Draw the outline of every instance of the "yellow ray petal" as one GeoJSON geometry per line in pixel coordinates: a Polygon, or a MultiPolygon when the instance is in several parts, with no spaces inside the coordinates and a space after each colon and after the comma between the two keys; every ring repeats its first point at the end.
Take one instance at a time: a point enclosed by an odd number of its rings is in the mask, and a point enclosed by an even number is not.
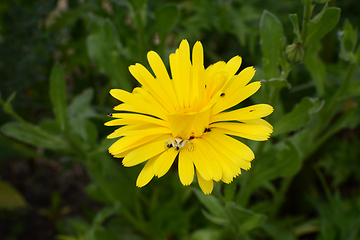
{"type": "Polygon", "coordinates": [[[128,120],[129,124],[132,120],[135,121],[134,124],[141,122],[146,123],[151,123],[162,126],[167,127],[169,127],[169,123],[161,119],[156,118],[149,116],[140,114],[128,113],[115,113],[111,115],[115,118],[122,118],[120,119],[116,119],[105,123],[106,126],[125,125],[121,122],[125,122],[123,121],[118,121],[121,120],[128,120]]]}
{"type": "MultiPolygon", "coordinates": [[[[166,118],[166,113],[160,109],[156,108],[150,104],[144,101],[130,93],[120,89],[113,89],[109,91],[111,95],[121,101],[130,105],[137,109],[139,109],[145,113],[149,115],[151,115],[164,119],[166,118]]],[[[116,110],[118,109],[113,108],[116,110]]]]}
{"type": "MultiPolygon", "coordinates": [[[[153,135],[149,136],[129,136],[123,137],[118,140],[109,147],[109,152],[114,155],[118,155],[124,152],[137,147],[158,139],[159,138],[163,136],[161,135],[153,135]]],[[[170,136],[167,137],[171,137],[171,134],[170,136]]]]}
{"type": "Polygon", "coordinates": [[[137,87],[135,88],[134,88],[132,93],[137,97],[145,102],[146,102],[156,108],[161,110],[163,112],[169,112],[174,111],[174,107],[168,99],[164,100],[163,100],[156,98],[148,91],[143,88],[137,87]]]}
{"type": "Polygon", "coordinates": [[[177,52],[178,54],[178,50],[176,50],[176,52],[172,54],[170,54],[169,58],[171,74],[172,76],[172,82],[174,90],[176,94],[177,99],[179,104],[179,107],[182,108],[184,107],[184,91],[183,87],[181,83],[180,71],[179,66],[178,57],[177,52]]]}
{"type": "Polygon", "coordinates": [[[220,128],[223,133],[241,137],[253,140],[260,141],[264,141],[268,139],[273,131],[272,129],[267,126],[263,125],[252,124],[244,123],[236,123],[232,122],[230,123],[224,122],[220,122],[218,123],[211,124],[212,129],[213,128],[220,128]]]}
{"type": "Polygon", "coordinates": [[[222,171],[221,167],[216,159],[214,159],[214,155],[211,154],[209,147],[212,147],[205,141],[202,140],[204,139],[194,139],[193,142],[196,147],[197,148],[201,151],[206,160],[207,165],[212,168],[213,174],[213,178],[215,181],[219,181],[222,177],[222,171]]]}
{"type": "Polygon", "coordinates": [[[142,187],[146,185],[151,181],[154,176],[153,166],[155,161],[158,156],[157,154],[157,156],[150,158],[147,162],[138,176],[136,183],[137,188],[138,187],[142,187]]]}
{"type": "Polygon", "coordinates": [[[178,166],[178,170],[179,176],[181,183],[185,186],[189,185],[193,182],[194,174],[194,165],[190,156],[190,152],[189,151],[185,149],[181,149],[179,155],[178,166]]]}
{"type": "Polygon", "coordinates": [[[230,95],[226,94],[224,98],[219,98],[219,101],[213,106],[212,111],[212,115],[214,115],[222,111],[234,106],[239,103],[246,99],[255,93],[259,89],[261,85],[260,81],[256,82],[254,82],[249,84],[235,93],[236,94],[230,95]]]}
{"type": "Polygon", "coordinates": [[[214,74],[215,74],[222,71],[223,68],[225,67],[226,63],[222,61],[218,61],[220,62],[216,62],[216,63],[209,66],[205,69],[204,77],[204,81],[205,85],[207,85],[209,81],[210,81],[214,74]]]}
{"type": "Polygon", "coordinates": [[[211,132],[207,135],[214,138],[215,138],[225,146],[236,153],[237,152],[239,152],[241,157],[245,160],[250,161],[252,161],[255,157],[253,152],[248,146],[241,142],[237,140],[222,133],[222,131],[218,129],[215,128],[211,130],[211,132]]]}
{"type": "Polygon", "coordinates": [[[243,88],[246,84],[248,84],[255,74],[256,71],[255,71],[254,67],[248,67],[244,69],[239,73],[239,74],[229,79],[229,80],[224,87],[223,90],[226,94],[230,96],[236,93],[239,89],[243,88]]]}
{"type": "Polygon", "coordinates": [[[209,154],[211,154],[218,163],[220,165],[222,172],[222,176],[221,180],[226,183],[230,183],[233,179],[235,177],[239,174],[240,174],[240,168],[236,165],[233,162],[220,152],[217,145],[213,145],[207,140],[207,136],[205,135],[202,139],[208,144],[209,154]]]}
{"type": "Polygon", "coordinates": [[[205,73],[204,64],[203,47],[201,43],[198,41],[194,44],[192,55],[192,66],[193,64],[192,73],[192,93],[190,101],[191,103],[195,102],[193,101],[198,98],[200,94],[200,92],[204,90],[205,83],[204,82],[204,71],[205,73]]]}
{"type": "Polygon", "coordinates": [[[154,128],[149,128],[138,130],[126,131],[124,132],[124,136],[147,136],[152,135],[167,134],[171,134],[171,132],[169,128],[161,127],[152,127],[154,128]]]}
{"type": "MultiPolygon", "coordinates": [[[[222,138],[218,139],[218,134],[213,134],[213,131],[212,131],[206,135],[206,140],[212,145],[217,147],[216,150],[225,156],[238,167],[239,167],[246,170],[251,168],[249,167],[251,167],[250,161],[244,159],[243,153],[239,149],[235,148],[236,149],[231,149],[226,145],[226,141],[224,142],[222,138]]],[[[228,137],[229,136],[223,135],[224,136],[228,137]]]]}
{"type": "Polygon", "coordinates": [[[190,97],[192,90],[191,92],[190,85],[191,80],[190,69],[191,65],[190,58],[190,49],[189,44],[187,40],[182,40],[179,47],[178,56],[178,64],[180,72],[180,83],[183,89],[184,108],[185,107],[186,108],[190,107],[190,97]]]}
{"type": "Polygon", "coordinates": [[[197,146],[196,143],[198,141],[197,139],[193,139],[192,142],[194,145],[194,147],[193,151],[191,151],[189,155],[191,156],[192,161],[193,161],[196,168],[199,173],[204,179],[209,180],[213,179],[213,171],[212,167],[208,164],[208,162],[206,158],[197,146]]]}
{"type": "Polygon", "coordinates": [[[131,119],[115,119],[105,123],[104,125],[107,126],[119,126],[133,124],[140,124],[144,123],[144,121],[131,119]]]}
{"type": "Polygon", "coordinates": [[[205,180],[202,176],[198,171],[196,171],[197,175],[198,183],[200,187],[204,194],[206,194],[206,195],[211,193],[213,189],[213,181],[212,179],[208,180],[205,180]]]}
{"type": "Polygon", "coordinates": [[[216,93],[221,89],[226,82],[228,78],[228,73],[224,71],[222,71],[214,74],[210,79],[207,84],[207,88],[206,88],[208,99],[212,98],[214,95],[216,93]]]}
{"type": "Polygon", "coordinates": [[[172,165],[178,153],[178,151],[174,148],[170,148],[161,154],[157,159],[154,164],[153,169],[155,176],[157,176],[159,178],[166,174],[172,165]]]}
{"type": "Polygon", "coordinates": [[[116,138],[119,137],[124,136],[127,131],[140,130],[146,129],[150,127],[154,127],[154,125],[152,124],[137,124],[135,125],[129,125],[121,127],[117,129],[112,133],[107,136],[108,139],[116,138]]]}
{"type": "Polygon", "coordinates": [[[273,129],[273,126],[265,120],[263,119],[254,119],[250,120],[243,120],[241,121],[245,123],[252,124],[263,125],[268,127],[272,129],[273,129]]]}
{"type": "Polygon", "coordinates": [[[235,56],[229,60],[224,67],[222,71],[224,71],[228,73],[228,78],[231,79],[236,73],[240,67],[242,62],[242,58],[239,56],[235,56]]]}
{"type": "Polygon", "coordinates": [[[233,111],[225,112],[220,113],[212,116],[210,120],[211,123],[219,121],[242,121],[247,120],[256,119],[268,116],[269,115],[273,112],[273,107],[267,104],[256,104],[258,105],[254,105],[247,107],[241,108],[233,111]]]}
{"type": "Polygon", "coordinates": [[[173,105],[178,109],[179,105],[173,86],[171,82],[172,81],[169,76],[165,66],[159,55],[155,52],[154,51],[150,51],[147,55],[148,61],[153,71],[157,78],[157,79],[164,90],[168,95],[173,105]]]}
{"type": "Polygon", "coordinates": [[[161,86],[158,81],[156,81],[152,74],[142,65],[140,64],[136,64],[131,66],[130,65],[129,69],[132,75],[144,86],[146,90],[150,92],[152,97],[153,97],[168,111],[174,111],[174,107],[171,103],[170,99],[168,95],[161,86]]]}
{"type": "Polygon", "coordinates": [[[168,136],[162,136],[159,140],[143,145],[137,148],[132,151],[124,158],[122,162],[124,166],[128,167],[136,165],[141,163],[156,155],[161,153],[165,151],[164,144],[168,138],[166,137],[168,136]]]}

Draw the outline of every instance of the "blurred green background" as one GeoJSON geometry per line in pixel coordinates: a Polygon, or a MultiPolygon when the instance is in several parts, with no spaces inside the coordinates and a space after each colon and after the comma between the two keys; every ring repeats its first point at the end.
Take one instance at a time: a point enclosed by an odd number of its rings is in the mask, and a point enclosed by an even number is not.
{"type": "Polygon", "coordinates": [[[160,0],[1,0],[0,5],[0,87],[2,111],[0,111],[0,239],[55,239],[62,240],[123,239],[127,240],[156,239],[172,240],[269,239],[360,239],[360,150],[359,146],[360,126],[360,78],[358,37],[360,22],[358,11],[358,1],[269,0],[265,1],[225,0],[170,1],[160,0]],[[257,103],[270,103],[276,110],[267,120],[275,127],[273,137],[265,143],[242,140],[254,150],[256,157],[251,170],[242,174],[230,185],[216,184],[213,195],[205,196],[199,191],[196,183],[184,188],[178,179],[176,166],[161,179],[155,179],[143,189],[136,188],[135,180],[142,167],[123,168],[120,159],[113,159],[106,151],[112,142],[105,137],[115,129],[102,125],[109,119],[107,115],[118,102],[109,95],[109,89],[120,88],[131,91],[137,84],[127,69],[130,64],[141,63],[149,69],[145,54],[152,49],[158,52],[168,68],[168,55],[176,49],[182,39],[188,39],[191,45],[200,40],[204,47],[205,67],[217,61],[227,61],[235,55],[243,56],[242,68],[253,66],[258,70],[254,79],[263,81],[261,90],[241,106],[257,103]]]}

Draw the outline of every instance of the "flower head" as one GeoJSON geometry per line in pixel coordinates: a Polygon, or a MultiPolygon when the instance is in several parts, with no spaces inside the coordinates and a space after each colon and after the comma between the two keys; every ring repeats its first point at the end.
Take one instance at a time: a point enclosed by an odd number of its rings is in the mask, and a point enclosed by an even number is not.
{"type": "Polygon", "coordinates": [[[272,113],[273,109],[269,104],[259,104],[230,111],[225,111],[238,104],[252,95],[260,88],[260,81],[249,83],[255,73],[253,66],[246,68],[236,75],[241,63],[241,57],[235,56],[226,63],[221,61],[209,66],[205,70],[203,60],[203,48],[201,42],[196,42],[192,51],[192,57],[190,61],[190,49],[187,41],[183,40],[176,52],[170,55],[170,61],[171,79],[164,64],[158,54],[153,51],[148,52],[147,57],[155,77],[142,64],[136,64],[129,67],[130,72],[142,86],[134,89],[132,93],[117,89],[112,89],[109,94],[123,102],[113,109],[122,112],[112,114],[113,120],[106,123],[107,126],[122,126],[110,134],[107,138],[119,138],[108,150],[114,157],[123,158],[122,164],[128,167],[140,164],[147,161],[137,179],[136,186],[141,187],[147,184],[154,176],[161,177],[167,173],[177,157],[178,161],[178,170],[181,183],[186,186],[193,182],[195,170],[200,187],[206,195],[212,192],[214,180],[229,183],[241,173],[241,169],[249,170],[255,155],[249,147],[229,135],[260,141],[267,140],[272,132],[272,126],[262,118],[272,113]]]}

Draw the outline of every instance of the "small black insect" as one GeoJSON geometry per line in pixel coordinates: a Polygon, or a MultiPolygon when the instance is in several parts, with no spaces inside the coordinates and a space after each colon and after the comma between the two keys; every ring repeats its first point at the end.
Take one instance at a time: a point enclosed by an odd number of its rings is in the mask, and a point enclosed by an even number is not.
{"type": "Polygon", "coordinates": [[[194,136],[190,136],[189,140],[191,140],[195,138],[194,136]]]}
{"type": "Polygon", "coordinates": [[[171,148],[173,146],[172,143],[170,143],[166,145],[168,146],[166,147],[171,148]]]}
{"type": "Polygon", "coordinates": [[[177,151],[179,151],[180,147],[179,149],[179,146],[176,146],[175,149],[177,151]]]}
{"type": "Polygon", "coordinates": [[[112,117],[114,115],[112,113],[108,113],[108,116],[112,117]]]}
{"type": "Polygon", "coordinates": [[[204,133],[210,132],[212,130],[209,128],[205,128],[204,133]]]}
{"type": "Polygon", "coordinates": [[[220,95],[221,97],[225,96],[225,93],[221,93],[220,95]]]}

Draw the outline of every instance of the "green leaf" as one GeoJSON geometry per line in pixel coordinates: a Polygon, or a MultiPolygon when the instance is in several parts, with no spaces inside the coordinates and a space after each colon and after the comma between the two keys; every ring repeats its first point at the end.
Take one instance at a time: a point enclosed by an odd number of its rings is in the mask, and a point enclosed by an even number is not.
{"type": "Polygon", "coordinates": [[[331,128],[327,130],[323,136],[321,137],[329,137],[341,130],[341,129],[348,128],[352,129],[356,127],[360,122],[360,108],[358,107],[356,107],[346,112],[338,117],[334,123],[332,123],[331,128]]]}
{"type": "Polygon", "coordinates": [[[92,89],[86,89],[86,90],[81,93],[82,94],[77,95],[69,105],[67,115],[68,113],[69,119],[76,117],[77,118],[87,118],[96,116],[96,114],[94,110],[93,110],[91,106],[91,102],[93,98],[94,92],[92,89]]]}
{"type": "Polygon", "coordinates": [[[91,146],[95,146],[97,138],[97,130],[93,123],[88,120],[88,118],[96,116],[96,113],[90,105],[93,97],[93,89],[87,89],[81,94],[75,97],[69,106],[68,111],[68,115],[71,133],[76,134],[82,138],[85,142],[90,143],[91,146]]]}
{"type": "Polygon", "coordinates": [[[346,19],[344,25],[343,31],[339,32],[340,48],[340,52],[339,57],[347,61],[355,62],[355,53],[354,55],[355,48],[357,44],[358,38],[357,30],[353,28],[350,22],[346,19]]]}
{"type": "Polygon", "coordinates": [[[194,231],[191,235],[191,240],[223,240],[223,234],[221,230],[220,229],[208,228],[204,228],[202,229],[198,229],[194,231]]]}
{"type": "Polygon", "coordinates": [[[273,79],[261,81],[266,85],[277,88],[281,89],[285,87],[290,88],[291,86],[291,84],[285,79],[273,78],[273,79]]]}
{"type": "Polygon", "coordinates": [[[222,226],[226,226],[229,222],[229,220],[225,218],[215,216],[212,214],[203,209],[202,208],[202,212],[206,219],[210,221],[215,224],[222,226]]]}
{"type": "Polygon", "coordinates": [[[22,195],[11,185],[7,182],[3,181],[0,181],[0,209],[5,208],[10,209],[19,208],[23,208],[27,206],[26,202],[22,195]]]}
{"type": "Polygon", "coordinates": [[[298,18],[297,14],[289,14],[289,16],[293,26],[293,31],[297,38],[297,41],[301,41],[301,35],[299,27],[298,18]]]}
{"type": "Polygon", "coordinates": [[[135,187],[134,183],[137,179],[132,178],[138,174],[139,169],[135,167],[128,169],[121,168],[116,164],[116,160],[111,158],[108,153],[102,152],[101,153],[92,155],[90,159],[86,163],[86,167],[93,179],[95,183],[99,186],[101,190],[109,201],[113,203],[120,201],[127,208],[130,210],[135,207],[137,199],[137,194],[139,193],[139,189],[135,187]],[[135,175],[134,171],[138,171],[135,175]]]}
{"type": "Polygon", "coordinates": [[[327,78],[326,69],[325,65],[318,55],[320,50],[321,50],[321,47],[320,43],[315,43],[307,49],[307,50],[305,58],[305,65],[309,72],[316,87],[317,92],[319,97],[320,96],[324,96],[325,92],[325,88],[327,83],[327,78]]]}
{"type": "Polygon", "coordinates": [[[280,44],[280,40],[281,38],[285,39],[283,33],[283,28],[281,22],[277,19],[275,15],[268,11],[264,10],[261,17],[260,24],[260,33],[261,45],[263,56],[263,63],[264,75],[265,79],[276,78],[280,76],[279,67],[279,56],[278,56],[280,44]]]}
{"type": "Polygon", "coordinates": [[[244,234],[251,230],[252,230],[260,226],[264,223],[266,219],[266,215],[256,213],[248,209],[239,206],[235,203],[233,202],[228,204],[227,205],[227,211],[230,216],[233,216],[231,217],[233,224],[233,225],[237,226],[238,230],[237,228],[239,234],[244,234]]]}
{"type": "Polygon", "coordinates": [[[264,182],[270,180],[274,179],[281,176],[282,177],[292,176],[297,173],[300,169],[302,163],[300,158],[300,154],[292,142],[288,141],[284,142],[281,142],[273,146],[267,151],[263,155],[259,156],[257,161],[254,162],[251,172],[249,183],[249,187],[255,188],[264,182]]]}
{"type": "Polygon", "coordinates": [[[167,35],[171,29],[175,26],[178,21],[179,17],[179,10],[176,5],[172,4],[165,4],[156,10],[155,15],[156,24],[159,35],[161,41],[164,41],[167,35]]]}
{"type": "Polygon", "coordinates": [[[86,41],[88,50],[89,57],[94,61],[101,72],[108,75],[110,79],[112,86],[116,88],[120,88],[129,91],[133,88],[132,87],[128,79],[127,65],[123,60],[121,54],[123,55],[127,54],[119,39],[119,37],[115,27],[110,20],[105,20],[99,17],[95,17],[94,15],[90,15],[90,20],[91,18],[93,24],[91,32],[86,41]]]}
{"type": "Polygon", "coordinates": [[[206,195],[201,191],[197,189],[193,188],[193,190],[198,199],[212,214],[218,218],[225,219],[227,219],[227,215],[224,207],[220,200],[218,199],[213,195],[206,195]]]}
{"type": "Polygon", "coordinates": [[[339,8],[335,8],[333,7],[329,8],[325,6],[323,11],[321,12],[311,20],[309,21],[308,26],[308,33],[305,41],[307,46],[308,45],[313,44],[321,39],[336,26],[339,20],[340,13],[340,9],[339,8]]]}
{"type": "Polygon", "coordinates": [[[67,126],[66,103],[66,87],[65,78],[63,70],[59,64],[57,64],[52,68],[50,76],[50,98],[53,106],[53,110],[55,115],[55,117],[59,125],[61,130],[64,131],[67,126]]]}
{"type": "Polygon", "coordinates": [[[5,103],[3,107],[4,111],[4,112],[9,113],[13,112],[12,111],[12,107],[11,103],[15,97],[16,96],[16,92],[13,92],[8,98],[5,103]]]}
{"type": "Polygon", "coordinates": [[[42,147],[50,149],[55,150],[63,149],[67,147],[67,145],[64,141],[49,134],[36,126],[28,124],[20,123],[7,123],[2,126],[1,130],[4,134],[14,138],[22,142],[27,143],[33,146],[38,147],[42,147]]]}
{"type": "Polygon", "coordinates": [[[262,229],[272,238],[270,239],[285,240],[294,240],[299,239],[294,235],[293,231],[285,230],[281,229],[278,227],[268,222],[266,222],[266,223],[262,225],[262,229]]]}
{"type": "Polygon", "coordinates": [[[300,129],[300,128],[308,123],[311,118],[311,115],[321,109],[323,105],[323,101],[322,101],[318,99],[314,99],[307,97],[306,97],[302,99],[300,103],[295,106],[292,111],[284,116],[284,117],[274,124],[274,133],[271,135],[274,136],[291,131],[296,131],[300,129]]]}

